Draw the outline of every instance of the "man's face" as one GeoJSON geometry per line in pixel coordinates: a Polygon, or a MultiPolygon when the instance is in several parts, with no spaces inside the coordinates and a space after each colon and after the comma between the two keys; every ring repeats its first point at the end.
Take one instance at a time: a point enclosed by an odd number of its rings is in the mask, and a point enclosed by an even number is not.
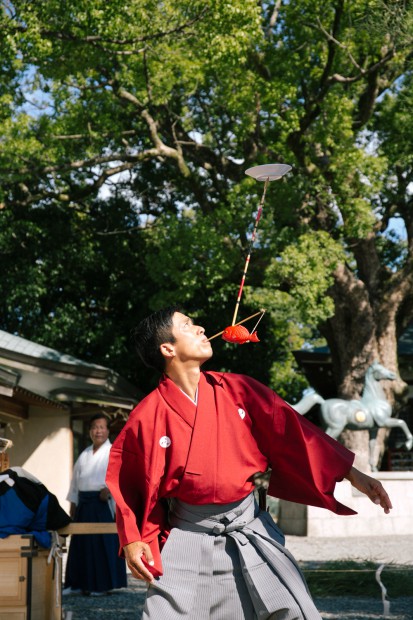
{"type": "Polygon", "coordinates": [[[108,439],[109,435],[109,430],[107,424],[106,419],[102,418],[98,418],[92,422],[90,429],[90,437],[92,441],[94,448],[98,448],[108,439]]]}
{"type": "Polygon", "coordinates": [[[185,362],[193,360],[202,363],[210,358],[213,354],[211,345],[206,336],[204,328],[194,324],[190,318],[179,312],[175,312],[173,316],[173,322],[172,333],[175,338],[175,342],[172,346],[174,349],[175,357],[180,361],[185,362]]]}

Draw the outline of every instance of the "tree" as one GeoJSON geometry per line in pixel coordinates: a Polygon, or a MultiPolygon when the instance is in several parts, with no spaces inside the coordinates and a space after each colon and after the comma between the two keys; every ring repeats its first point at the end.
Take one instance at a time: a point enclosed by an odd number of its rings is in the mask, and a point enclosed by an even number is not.
{"type": "MultiPolygon", "coordinates": [[[[4,55],[4,82],[13,88],[9,114],[3,123],[2,180],[5,231],[22,218],[33,232],[39,206],[48,214],[40,224],[45,236],[49,214],[67,209],[73,213],[69,221],[75,225],[72,244],[75,265],[83,253],[95,256],[86,279],[81,278],[84,269],[70,268],[72,252],[59,246],[48,262],[35,252],[29,260],[36,261],[41,280],[57,290],[51,301],[45,286],[27,286],[24,269],[13,270],[14,297],[9,298],[10,280],[3,280],[5,299],[3,326],[28,337],[44,339],[48,344],[81,354],[87,348],[97,361],[104,363],[105,338],[92,325],[109,321],[125,335],[125,321],[117,322],[111,309],[102,314],[107,305],[105,291],[89,284],[98,265],[107,291],[110,287],[109,262],[99,262],[96,239],[92,241],[92,230],[104,239],[141,237],[144,250],[139,261],[141,272],[137,286],[153,281],[151,295],[142,295],[139,314],[170,301],[195,299],[193,311],[201,312],[210,331],[217,330],[217,317],[228,316],[235,299],[246,232],[251,220],[252,208],[244,203],[244,194],[256,201],[249,187],[237,189],[225,173],[230,168],[232,177],[243,178],[243,170],[233,162],[235,139],[227,134],[233,122],[217,99],[211,107],[212,80],[224,67],[226,82],[239,61],[239,56],[260,34],[259,12],[254,4],[246,7],[195,3],[152,4],[130,3],[126,17],[124,5],[112,3],[110,9],[117,19],[109,19],[108,7],[102,3],[92,7],[73,2],[69,11],[55,2],[34,6],[18,1],[3,14],[4,46],[19,53],[4,55]],[[116,200],[120,193],[130,201],[130,217],[112,221],[112,231],[96,219],[95,195],[115,175],[118,181],[110,186],[116,200]],[[78,303],[61,294],[63,286],[59,275],[51,280],[50,269],[60,260],[74,292],[80,285],[78,303]],[[202,128],[204,146],[192,135],[202,128]],[[79,305],[84,321],[73,321],[79,305]],[[185,163],[182,153],[185,148],[193,164],[185,163]],[[37,307],[37,322],[30,318],[37,307]],[[36,97],[40,108],[33,111],[36,97]],[[200,81],[199,93],[194,87],[200,81]]],[[[273,357],[272,348],[252,351],[248,359],[227,347],[221,363],[247,371],[251,360],[260,376],[265,380],[273,357]]],[[[6,231],[4,240],[13,261],[24,242],[14,235],[12,251],[6,231]]],[[[111,350],[111,363],[120,363],[111,350]]],[[[52,240],[59,239],[51,228],[52,240]]],[[[21,262],[29,257],[23,252],[21,262]]]]}
{"type": "MultiPolygon", "coordinates": [[[[93,203],[112,179],[113,194],[129,202],[135,218],[132,226],[145,248],[141,279],[149,281],[145,310],[173,299],[191,300],[194,310],[214,332],[224,316],[230,318],[261,186],[243,174],[250,165],[284,160],[294,166],[287,180],[270,185],[243,301],[245,311],[264,305],[269,311],[264,327],[268,348],[249,348],[257,375],[265,380],[267,367],[272,384],[292,401],[304,384],[291,365],[291,348],[323,335],[331,350],[338,395],[352,398],[359,393],[364,372],[373,357],[397,371],[397,338],[413,317],[412,290],[411,126],[412,7],[397,0],[342,0],[262,3],[176,0],[169,2],[89,3],[79,0],[66,4],[49,0],[46,4],[19,1],[3,6],[0,91],[3,101],[1,170],[3,213],[26,209],[29,222],[39,207],[83,211],[94,228],[93,203]],[[388,231],[394,217],[404,223],[405,235],[398,237],[388,231]],[[33,97],[41,95],[40,109],[33,113],[33,97]]],[[[243,350],[226,349],[218,361],[224,367],[244,370],[250,360],[243,350]]],[[[401,380],[389,386],[389,399],[402,397],[406,387],[401,380]]],[[[119,219],[111,230],[122,238],[130,225],[119,219]]],[[[16,309],[8,308],[4,325],[12,325],[16,309]]]]}

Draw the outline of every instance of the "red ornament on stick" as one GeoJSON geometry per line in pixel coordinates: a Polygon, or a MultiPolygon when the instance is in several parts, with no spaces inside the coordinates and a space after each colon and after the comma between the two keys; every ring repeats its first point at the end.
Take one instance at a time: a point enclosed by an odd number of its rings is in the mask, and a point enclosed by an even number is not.
{"type": "Polygon", "coordinates": [[[256,331],[251,333],[244,326],[240,325],[236,325],[227,327],[223,332],[222,339],[228,342],[240,344],[244,344],[250,342],[260,342],[256,331]]]}

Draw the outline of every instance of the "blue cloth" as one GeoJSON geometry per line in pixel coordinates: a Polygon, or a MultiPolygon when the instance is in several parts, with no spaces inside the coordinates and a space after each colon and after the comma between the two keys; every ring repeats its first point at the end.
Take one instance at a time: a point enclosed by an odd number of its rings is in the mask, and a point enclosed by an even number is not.
{"type": "Polygon", "coordinates": [[[21,534],[32,534],[39,545],[45,548],[51,548],[51,535],[48,530],[58,529],[70,523],[70,518],[60,506],[55,496],[49,492],[45,486],[20,468],[11,468],[1,473],[3,479],[0,483],[0,538],[4,538],[10,535],[21,534]]]}
{"type": "MultiPolygon", "coordinates": [[[[65,586],[74,589],[79,589],[85,592],[103,592],[127,586],[125,560],[118,556],[119,542],[117,534],[94,534],[92,535],[73,535],[71,538],[66,569],[65,586]]],[[[113,517],[107,501],[99,500],[99,490],[95,492],[80,492],[74,522],[113,522],[113,517]]]]}
{"type": "Polygon", "coordinates": [[[38,544],[45,548],[50,548],[51,544],[51,534],[46,529],[46,521],[48,497],[44,498],[36,513],[34,513],[26,507],[22,500],[18,496],[13,488],[5,495],[0,497],[0,538],[4,538],[10,535],[31,533],[34,536],[38,544]]]}

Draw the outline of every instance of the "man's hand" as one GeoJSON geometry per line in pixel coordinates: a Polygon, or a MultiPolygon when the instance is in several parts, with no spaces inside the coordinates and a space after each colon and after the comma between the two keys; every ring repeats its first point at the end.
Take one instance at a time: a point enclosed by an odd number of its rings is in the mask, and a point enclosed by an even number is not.
{"type": "Polygon", "coordinates": [[[107,487],[103,487],[100,491],[99,495],[99,499],[102,501],[107,502],[110,498],[110,492],[108,488],[107,487]]]}
{"type": "Polygon", "coordinates": [[[380,481],[362,472],[354,467],[352,467],[347,475],[345,476],[355,488],[369,497],[373,503],[381,506],[386,514],[389,514],[392,504],[388,495],[380,481]]]}
{"type": "Polygon", "coordinates": [[[69,513],[72,520],[75,518],[76,510],[77,505],[75,503],[71,502],[70,505],[70,511],[69,513]]]}
{"type": "Polygon", "coordinates": [[[145,566],[142,560],[143,556],[149,565],[153,565],[153,557],[149,545],[141,541],[135,541],[123,547],[124,552],[127,564],[132,573],[135,578],[149,582],[153,581],[153,576],[145,566]]]}

